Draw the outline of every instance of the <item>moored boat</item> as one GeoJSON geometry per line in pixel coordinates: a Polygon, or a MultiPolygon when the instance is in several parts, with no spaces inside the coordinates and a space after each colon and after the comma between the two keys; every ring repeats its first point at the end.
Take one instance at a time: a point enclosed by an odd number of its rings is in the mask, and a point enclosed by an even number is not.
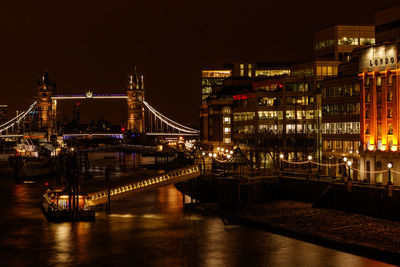
{"type": "MultiPolygon", "coordinates": [[[[73,213],[72,208],[74,204],[74,197],[67,192],[61,189],[56,189],[52,190],[48,189],[44,195],[43,193],[42,204],[42,209],[48,220],[71,220],[73,217],[73,213]]],[[[93,220],[95,217],[95,211],[92,205],[90,205],[90,199],[88,195],[82,192],[78,194],[80,196],[75,196],[75,205],[79,212],[77,218],[79,220],[93,220]]]]}

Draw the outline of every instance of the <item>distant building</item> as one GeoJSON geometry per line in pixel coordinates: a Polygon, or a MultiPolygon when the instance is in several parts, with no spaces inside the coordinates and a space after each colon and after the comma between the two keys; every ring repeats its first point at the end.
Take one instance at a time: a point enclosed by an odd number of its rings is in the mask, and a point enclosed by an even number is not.
{"type": "Polygon", "coordinates": [[[379,10],[375,13],[376,37],[376,42],[380,43],[385,42],[400,41],[400,4],[392,6],[379,10]]]}
{"type": "MultiPolygon", "coordinates": [[[[360,126],[360,84],[358,76],[358,57],[352,52],[351,62],[345,63],[339,65],[338,76],[326,79],[321,82],[321,100],[322,122],[321,128],[322,138],[322,155],[324,163],[333,165],[325,174],[334,176],[341,175],[345,175],[345,166],[337,167],[335,165],[343,162],[343,157],[346,157],[353,162],[353,166],[359,169],[360,126]]],[[[358,173],[352,173],[353,178],[358,178],[358,173]]]]}
{"type": "Polygon", "coordinates": [[[5,122],[7,120],[8,114],[8,105],[0,105],[0,123],[5,122]]]}
{"type": "Polygon", "coordinates": [[[223,80],[229,77],[244,77],[273,76],[277,75],[290,74],[290,63],[265,63],[259,62],[255,63],[233,62],[224,64],[218,67],[206,68],[202,70],[201,93],[201,100],[204,101],[213,91],[217,90],[222,84],[223,80]]]}
{"type": "Polygon", "coordinates": [[[338,61],[332,60],[316,60],[303,63],[295,64],[288,68],[288,74],[271,76],[243,77],[231,77],[224,80],[219,88],[203,101],[203,107],[201,111],[201,138],[204,143],[217,147],[231,148],[238,145],[243,147],[244,151],[254,152],[253,160],[263,166],[269,166],[275,159],[271,153],[262,153],[269,149],[275,156],[284,153],[291,159],[300,160],[312,153],[317,159],[321,159],[320,149],[321,143],[321,137],[319,129],[321,121],[320,112],[321,107],[319,89],[320,83],[324,78],[337,75],[338,61]]]}
{"type": "Polygon", "coordinates": [[[314,52],[316,57],[332,58],[342,62],[351,60],[349,59],[350,54],[356,47],[375,44],[375,27],[372,25],[365,26],[359,25],[334,25],[315,31],[314,34],[314,52]]]}

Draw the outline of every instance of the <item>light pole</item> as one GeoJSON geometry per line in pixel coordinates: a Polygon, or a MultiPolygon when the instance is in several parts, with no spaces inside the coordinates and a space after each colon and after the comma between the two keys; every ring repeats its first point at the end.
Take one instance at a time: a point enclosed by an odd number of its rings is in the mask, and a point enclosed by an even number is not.
{"type": "Polygon", "coordinates": [[[351,174],[351,169],[352,161],[348,160],[347,163],[348,169],[349,167],[348,176],[348,181],[352,181],[351,174]]]}
{"type": "Polygon", "coordinates": [[[310,155],[308,156],[309,166],[309,176],[311,179],[311,164],[312,156],[310,155]]]}
{"type": "Polygon", "coordinates": [[[343,160],[345,164],[344,172],[343,179],[344,181],[344,177],[347,176],[346,169],[347,171],[347,161],[348,161],[347,157],[344,157],[343,160]]]}
{"type": "Polygon", "coordinates": [[[392,185],[393,184],[391,180],[391,169],[393,166],[393,165],[390,161],[387,165],[388,169],[388,185],[392,185]]]}
{"type": "Polygon", "coordinates": [[[280,159],[281,166],[281,170],[283,173],[283,161],[284,155],[282,153],[279,155],[280,159]]]}

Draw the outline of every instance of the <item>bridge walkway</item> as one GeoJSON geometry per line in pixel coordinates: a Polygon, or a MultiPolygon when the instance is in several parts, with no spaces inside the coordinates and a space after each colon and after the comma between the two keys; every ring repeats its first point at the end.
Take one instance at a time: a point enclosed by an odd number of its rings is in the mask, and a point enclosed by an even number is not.
{"type": "MultiPolygon", "coordinates": [[[[119,199],[138,192],[146,191],[151,190],[158,187],[167,185],[196,178],[201,175],[201,168],[197,165],[193,165],[188,167],[182,168],[168,172],[159,175],[146,178],[140,181],[137,181],[117,187],[111,188],[110,193],[110,199],[113,200],[119,199]]],[[[104,190],[92,193],[89,193],[90,201],[90,205],[98,205],[106,203],[108,200],[108,190],[104,190]]]]}

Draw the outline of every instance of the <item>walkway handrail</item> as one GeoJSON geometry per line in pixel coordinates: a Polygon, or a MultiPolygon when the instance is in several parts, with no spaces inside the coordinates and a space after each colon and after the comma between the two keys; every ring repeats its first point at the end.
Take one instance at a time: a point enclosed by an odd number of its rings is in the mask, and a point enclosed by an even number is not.
{"type": "MultiPolygon", "coordinates": [[[[197,165],[191,165],[193,166],[178,169],[165,173],[164,174],[146,178],[145,180],[138,181],[125,185],[120,186],[110,189],[110,196],[111,196],[147,187],[153,185],[166,182],[172,179],[176,179],[183,176],[191,174],[196,172],[200,172],[200,167],[197,165]]],[[[101,191],[89,194],[90,199],[93,201],[99,200],[108,197],[107,189],[101,191]]]]}

